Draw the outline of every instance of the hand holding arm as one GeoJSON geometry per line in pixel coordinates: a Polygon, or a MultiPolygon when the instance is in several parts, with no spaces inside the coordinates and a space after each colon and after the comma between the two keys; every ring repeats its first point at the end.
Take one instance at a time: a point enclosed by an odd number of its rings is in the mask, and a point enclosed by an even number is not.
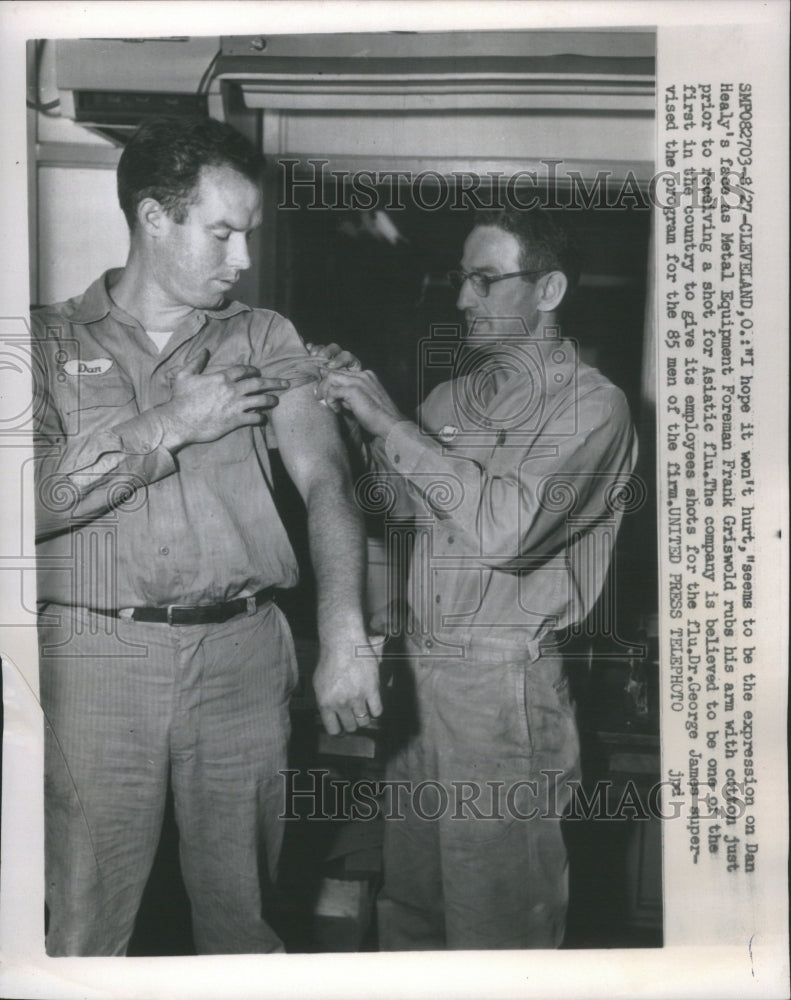
{"type": "Polygon", "coordinates": [[[341,348],[338,344],[334,343],[327,345],[317,345],[310,343],[306,343],[306,348],[310,356],[318,359],[322,363],[322,367],[328,370],[343,369],[354,371],[359,371],[362,367],[361,363],[357,357],[350,352],[341,348]]]}
{"type": "MultiPolygon", "coordinates": [[[[350,352],[343,349],[335,342],[328,345],[315,345],[307,342],[306,347],[310,355],[320,360],[323,373],[335,370],[360,371],[362,366],[358,358],[350,352]]],[[[320,383],[314,389],[315,394],[322,404],[336,413],[341,413],[342,405],[339,401],[331,402],[324,398],[320,383]]],[[[360,443],[360,428],[349,412],[345,414],[347,424],[358,447],[360,443]]]]}
{"type": "Polygon", "coordinates": [[[155,408],[163,428],[162,444],[174,453],[187,444],[215,441],[241,426],[260,426],[265,420],[264,411],[278,405],[277,391],[288,388],[289,384],[287,380],[262,378],[257,368],[247,365],[237,365],[209,374],[203,374],[209,358],[209,352],[205,349],[174,375],[171,400],[155,408]]]}
{"type": "Polygon", "coordinates": [[[374,436],[386,438],[393,426],[405,419],[372,371],[345,371],[328,371],[319,384],[318,391],[330,406],[338,404],[353,415],[363,429],[374,436]]]}

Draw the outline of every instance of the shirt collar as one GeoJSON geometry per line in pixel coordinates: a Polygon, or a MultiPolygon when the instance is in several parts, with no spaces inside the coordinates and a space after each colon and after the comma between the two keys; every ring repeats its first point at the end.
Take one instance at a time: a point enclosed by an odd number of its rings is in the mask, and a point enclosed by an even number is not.
{"type": "MultiPolygon", "coordinates": [[[[112,313],[119,321],[128,322],[130,317],[113,302],[108,291],[108,284],[113,284],[123,269],[117,268],[108,270],[92,283],[81,297],[70,300],[64,308],[65,318],[72,322],[80,324],[88,324],[100,321],[112,313]]],[[[207,317],[214,319],[226,319],[243,312],[251,311],[251,307],[239,301],[231,300],[216,309],[195,310],[207,317]]]]}
{"type": "Polygon", "coordinates": [[[219,319],[226,319],[243,312],[253,311],[250,306],[237,300],[228,300],[221,308],[214,310],[208,309],[204,310],[206,316],[210,318],[219,319]]]}
{"type": "Polygon", "coordinates": [[[113,269],[106,272],[92,283],[82,296],[68,301],[63,310],[66,319],[74,323],[85,324],[96,322],[104,318],[111,312],[113,304],[107,291],[107,281],[110,276],[118,274],[120,269],[113,269]]]}

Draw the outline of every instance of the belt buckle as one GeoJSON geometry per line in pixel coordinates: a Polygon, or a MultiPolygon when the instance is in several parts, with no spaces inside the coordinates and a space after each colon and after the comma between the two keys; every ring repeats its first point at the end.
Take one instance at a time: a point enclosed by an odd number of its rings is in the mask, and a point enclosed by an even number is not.
{"type": "Polygon", "coordinates": [[[180,610],[189,610],[191,606],[173,604],[166,607],[166,621],[169,626],[174,626],[173,617],[173,612],[180,610]]]}

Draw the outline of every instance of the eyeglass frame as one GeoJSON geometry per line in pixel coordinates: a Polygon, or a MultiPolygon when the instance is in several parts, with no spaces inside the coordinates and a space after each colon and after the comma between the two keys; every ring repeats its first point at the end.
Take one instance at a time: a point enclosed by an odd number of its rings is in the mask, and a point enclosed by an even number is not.
{"type": "Polygon", "coordinates": [[[554,268],[547,267],[538,269],[514,271],[499,275],[490,276],[478,271],[467,272],[460,268],[451,269],[446,273],[452,288],[454,284],[454,276],[459,276],[460,280],[457,291],[460,291],[466,281],[470,280],[477,295],[482,298],[488,297],[491,285],[503,280],[514,277],[549,273],[554,268]],[[481,282],[483,286],[478,286],[475,282],[481,282]]]}

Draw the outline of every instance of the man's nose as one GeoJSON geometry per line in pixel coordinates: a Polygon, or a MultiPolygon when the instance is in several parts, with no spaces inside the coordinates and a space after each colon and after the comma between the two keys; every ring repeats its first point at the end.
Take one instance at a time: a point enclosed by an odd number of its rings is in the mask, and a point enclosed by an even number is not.
{"type": "Polygon", "coordinates": [[[465,279],[462,284],[457,298],[456,307],[462,311],[476,303],[479,297],[475,292],[469,279],[465,279]]]}
{"type": "Polygon", "coordinates": [[[234,270],[245,270],[250,267],[251,263],[246,233],[241,232],[236,232],[231,234],[229,242],[229,248],[227,262],[234,270]]]}

